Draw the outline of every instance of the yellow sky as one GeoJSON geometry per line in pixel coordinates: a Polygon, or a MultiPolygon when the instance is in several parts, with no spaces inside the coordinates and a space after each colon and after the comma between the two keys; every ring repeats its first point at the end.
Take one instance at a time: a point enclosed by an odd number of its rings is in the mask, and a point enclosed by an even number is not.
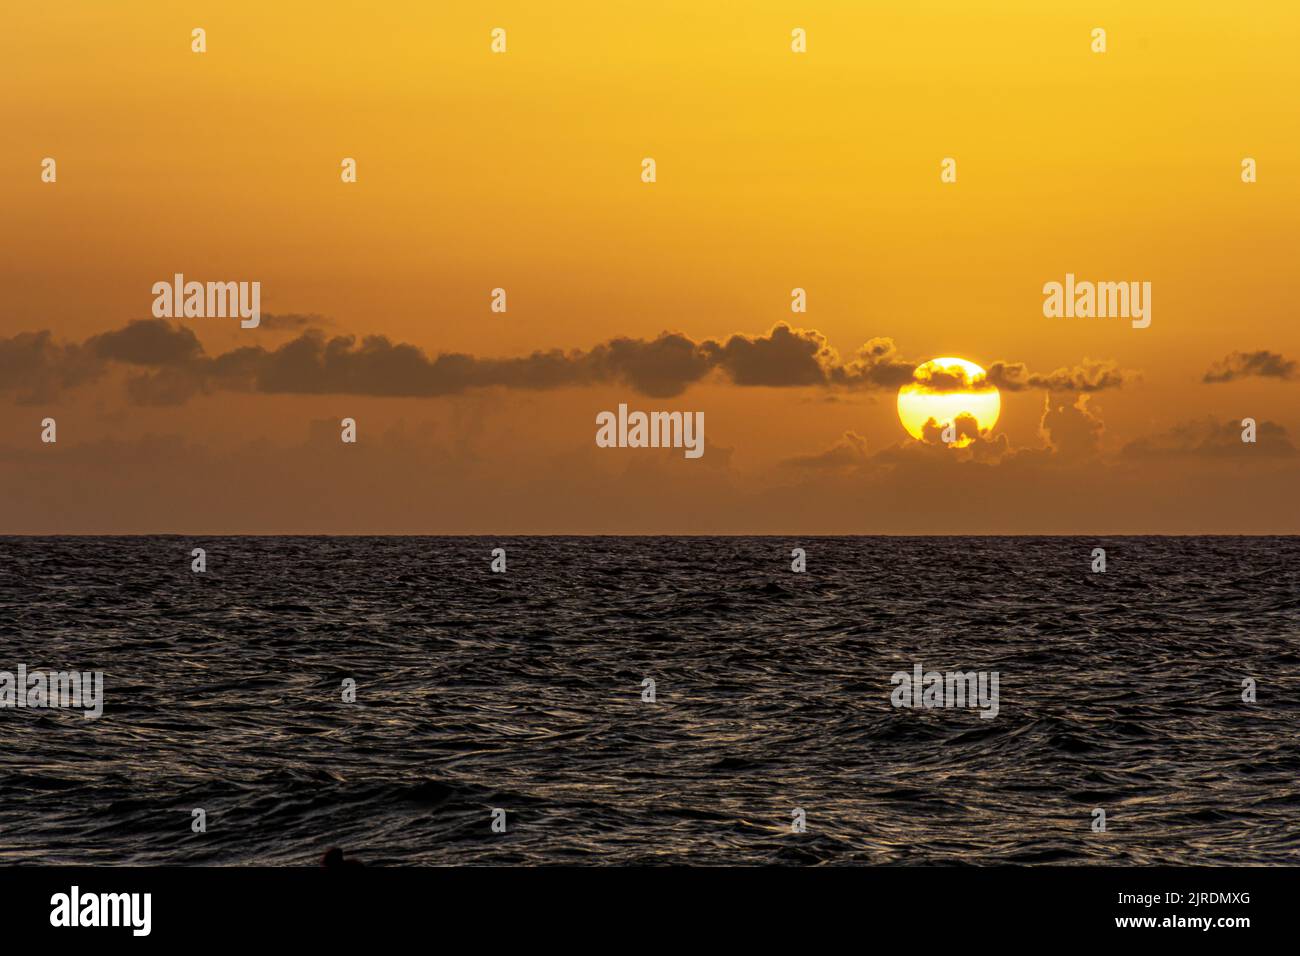
{"type": "MultiPolygon", "coordinates": [[[[885,335],[912,362],[943,355],[1021,363],[1039,374],[1099,359],[1135,373],[1131,382],[1088,400],[1105,427],[1092,468],[1111,467],[1126,445],[1191,421],[1235,422],[1248,415],[1300,432],[1300,383],[1258,376],[1207,386],[1201,375],[1230,352],[1264,350],[1300,360],[1292,287],[1300,191],[1300,126],[1294,119],[1300,8],[1280,1],[1254,5],[998,2],[991,11],[965,2],[713,3],[158,3],[122,1],[20,5],[3,13],[0,178],[0,338],[44,329],[71,343],[150,317],[152,283],[182,271],[189,279],[260,280],[265,312],[321,314],[329,334],[384,335],[433,355],[456,350],[486,359],[680,331],[695,340],[762,335],[780,320],[822,333],[846,360],[863,341],[885,335]],[[1119,320],[1052,320],[1042,316],[1042,285],[1065,276],[1153,283],[1153,325],[1140,331],[1119,320]],[[506,316],[488,312],[489,290],[502,286],[510,297],[506,316]],[[358,183],[340,183],[341,158],[357,158],[358,183]],[[790,314],[791,288],[807,289],[808,313],[790,314]],[[941,158],[956,158],[958,182],[940,183],[941,158]],[[508,53],[489,51],[492,28],[507,29],[508,53]],[[1260,181],[1241,183],[1240,161],[1255,157],[1260,181]],[[40,161],[56,158],[58,183],[40,182],[40,161]],[[808,53],[790,52],[792,28],[807,30],[808,53]],[[190,52],[192,28],[207,30],[207,53],[190,52]],[[1107,52],[1090,52],[1092,28],[1107,29],[1107,52]],[[645,156],[656,158],[658,182],[639,181],[645,156]]],[[[826,472],[789,464],[831,449],[851,430],[873,456],[905,441],[890,392],[743,387],[710,379],[658,403],[614,384],[543,391],[485,389],[445,398],[220,393],[161,408],[132,405],[112,378],[24,406],[0,390],[0,437],[14,482],[35,481],[25,464],[41,416],[60,415],[60,455],[79,444],[178,435],[196,448],[232,451],[262,439],[291,456],[317,422],[355,414],[369,436],[429,422],[452,476],[485,467],[540,475],[544,465],[598,483],[642,453],[624,448],[592,460],[593,414],[618,403],[704,410],[727,484],[703,531],[800,527],[800,513],[727,506],[728,497],[805,486],[827,499],[819,530],[871,531],[858,499],[880,485],[882,462],[826,472]]],[[[1114,530],[1264,530],[1285,501],[1261,498],[1258,514],[1232,521],[1206,511],[1239,484],[1210,453],[1180,458],[1178,476],[1201,475],[1188,519],[1116,515],[1114,530]]],[[[564,522],[536,530],[694,530],[582,510],[584,491],[534,490],[564,522]]],[[[999,430],[1018,451],[1044,450],[1042,390],[1005,394],[999,430]]],[[[187,321],[212,356],[249,344],[274,348],[292,336],[201,318],[187,321]]],[[[1090,530],[1099,518],[1021,521],[1011,495],[981,530],[1090,530]]],[[[709,500],[688,463],[672,459],[662,492],[682,509],[709,500]]],[[[446,513],[414,506],[408,521],[375,512],[375,530],[449,530],[446,513]]],[[[121,491],[119,530],[146,530],[147,505],[129,485],[121,491]]],[[[921,531],[929,503],[903,485],[901,511],[921,531]]],[[[287,522],[295,528],[330,531],[336,518],[318,508],[287,522]]],[[[238,500],[224,519],[235,530],[282,530],[262,515],[242,526],[238,500]]],[[[172,524],[205,528],[202,507],[177,502],[172,524]]],[[[49,519],[49,529],[82,530],[90,513],[49,519]]],[[[487,502],[461,530],[488,529],[496,506],[487,502]]],[[[173,462],[177,477],[196,467],[192,449],[173,462]]],[[[1135,490],[1156,500],[1165,477],[1135,490]]],[[[1295,470],[1285,454],[1266,467],[1295,470]]]]}

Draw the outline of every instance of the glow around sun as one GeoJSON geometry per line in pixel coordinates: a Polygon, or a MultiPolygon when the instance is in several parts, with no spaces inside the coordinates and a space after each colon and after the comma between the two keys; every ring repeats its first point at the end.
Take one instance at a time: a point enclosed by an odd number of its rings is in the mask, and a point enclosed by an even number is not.
{"type": "MultiPolygon", "coordinates": [[[[955,422],[963,415],[973,418],[981,432],[993,427],[1000,414],[1000,393],[996,387],[985,382],[985,370],[975,363],[957,357],[939,357],[924,363],[916,369],[913,381],[900,388],[897,402],[900,421],[913,438],[937,441],[944,427],[955,422]]],[[[950,443],[954,447],[964,447],[974,440],[969,434],[960,434],[950,443]]]]}

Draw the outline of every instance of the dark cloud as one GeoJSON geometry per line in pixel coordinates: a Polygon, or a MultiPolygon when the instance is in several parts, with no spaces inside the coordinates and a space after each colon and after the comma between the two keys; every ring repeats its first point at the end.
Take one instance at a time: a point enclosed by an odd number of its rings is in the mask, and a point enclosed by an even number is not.
{"type": "Polygon", "coordinates": [[[331,320],[321,315],[313,313],[277,313],[261,312],[258,329],[274,331],[291,331],[304,330],[310,328],[322,328],[329,327],[334,324],[331,320]]]}
{"type": "Polygon", "coordinates": [[[849,364],[862,369],[859,380],[884,387],[895,387],[914,382],[930,392],[978,390],[992,387],[1013,392],[1032,390],[1091,392],[1120,388],[1136,380],[1136,373],[1120,369],[1114,361],[1100,362],[1086,359],[1079,365],[1069,368],[1060,368],[1048,374],[1031,372],[1024,363],[999,361],[992,363],[983,375],[972,376],[961,366],[934,367],[918,366],[897,359],[891,340],[875,339],[861,350],[857,362],[849,364]]]}
{"type": "Polygon", "coordinates": [[[1300,363],[1285,358],[1280,354],[1265,350],[1251,352],[1234,351],[1223,359],[1213,364],[1203,377],[1204,383],[1220,383],[1251,376],[1291,381],[1300,379],[1300,363]]]}
{"type": "Polygon", "coordinates": [[[92,382],[104,372],[104,361],[90,350],[80,345],[55,343],[50,332],[46,330],[34,333],[20,333],[10,338],[0,338],[0,392],[12,391],[21,405],[50,400],[65,389],[92,382]]]}
{"type": "MultiPolygon", "coordinates": [[[[981,434],[977,420],[972,414],[962,412],[952,422],[954,430],[954,441],[963,439],[980,440],[981,434]]],[[[933,444],[946,444],[942,437],[946,425],[931,417],[922,425],[923,441],[933,444]]]]}
{"type": "Polygon", "coordinates": [[[1190,457],[1246,459],[1250,457],[1290,457],[1296,455],[1296,449],[1283,426],[1268,420],[1257,424],[1255,443],[1242,442],[1243,426],[1240,421],[1217,422],[1212,420],[1204,420],[1181,423],[1165,431],[1129,442],[1122,450],[1121,455],[1126,458],[1147,460],[1190,457]]]}
{"type": "MultiPolygon", "coordinates": [[[[665,332],[652,339],[617,337],[587,350],[548,350],[514,358],[482,358],[458,352],[430,356],[412,344],[395,343],[385,336],[331,335],[313,327],[276,346],[250,345],[209,357],[190,328],[156,319],[132,322],[123,328],[91,337],[80,345],[57,345],[47,331],[0,339],[0,391],[15,391],[31,401],[100,377],[113,362],[141,370],[126,383],[130,400],[144,404],[178,404],[196,395],[222,390],[302,394],[347,394],[394,397],[435,397],[488,387],[540,390],[603,384],[622,384],[651,397],[671,397],[712,376],[740,386],[894,389],[913,380],[918,364],[902,359],[890,338],[871,338],[846,363],[819,332],[778,324],[764,335],[734,334],[724,340],[694,340],[680,332],[665,332]]],[[[1120,386],[1127,378],[1111,364],[1095,363],[1045,376],[1032,375],[1020,364],[996,363],[997,385],[1011,389],[1069,387],[1083,392],[1120,386]]],[[[926,379],[936,391],[979,385],[942,372],[926,379]]],[[[310,324],[316,317],[294,315],[277,318],[279,328],[310,324]]]]}
{"type": "Polygon", "coordinates": [[[1135,380],[1136,374],[1130,371],[1122,370],[1113,362],[1099,362],[1086,359],[1081,364],[1070,368],[1060,368],[1048,374],[1031,373],[1023,363],[994,362],[988,369],[985,378],[987,383],[1007,391],[1044,390],[1051,392],[1071,392],[1088,393],[1123,387],[1135,380]]]}
{"type": "Polygon", "coordinates": [[[1104,427],[1102,420],[1088,407],[1089,399],[1088,394],[1064,393],[1049,393],[1045,398],[1044,410],[1039,429],[1058,455],[1064,458],[1092,457],[1098,452],[1104,427]]]}
{"type": "Polygon", "coordinates": [[[826,384],[829,370],[837,364],[838,357],[823,335],[816,331],[792,329],[784,324],[777,324],[767,336],[753,337],[738,334],[731,336],[722,346],[707,340],[700,348],[739,385],[762,386],[805,386],[826,384]]]}
{"type": "Polygon", "coordinates": [[[986,376],[972,376],[967,373],[966,369],[960,366],[939,367],[922,365],[914,374],[913,379],[924,391],[937,392],[966,391],[972,389],[987,390],[986,376]]]}
{"type": "Polygon", "coordinates": [[[99,358],[135,365],[158,366],[173,366],[191,363],[202,356],[203,348],[190,328],[171,324],[161,319],[134,321],[122,329],[93,336],[84,343],[84,348],[99,358]]]}
{"type": "Polygon", "coordinates": [[[850,361],[842,365],[833,366],[828,372],[828,381],[833,384],[859,388],[896,389],[912,380],[918,364],[899,358],[894,342],[887,337],[877,337],[870,340],[860,347],[850,361]]]}
{"type": "MultiPolygon", "coordinates": [[[[589,365],[589,381],[624,380],[644,394],[656,397],[671,397],[706,376],[716,364],[716,355],[709,355],[709,347],[717,345],[709,342],[698,345],[682,333],[664,333],[652,341],[619,337],[596,347],[584,357],[581,353],[571,353],[566,359],[576,366],[589,365]]],[[[548,372],[558,380],[564,377],[566,356],[557,351],[548,354],[552,364],[548,372]]],[[[541,356],[534,354],[532,363],[537,364],[541,356]]],[[[578,378],[585,378],[581,372],[577,372],[578,378]]],[[[560,384],[577,384],[571,381],[560,384]]]]}

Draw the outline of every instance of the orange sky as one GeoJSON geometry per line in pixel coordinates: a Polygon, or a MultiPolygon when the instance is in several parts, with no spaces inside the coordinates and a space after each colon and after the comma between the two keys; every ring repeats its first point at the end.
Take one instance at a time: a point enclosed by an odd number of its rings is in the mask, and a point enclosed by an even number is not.
{"type": "Polygon", "coordinates": [[[0,532],[1075,532],[1299,532],[1300,360],[1291,282],[1300,197],[1300,126],[1294,120],[1300,13],[1292,3],[1187,10],[1188,4],[998,2],[992,12],[959,1],[895,3],[498,3],[494,5],[227,3],[30,4],[3,14],[0,176],[0,532]],[[765,337],[778,321],[821,334],[845,364],[866,340],[891,338],[901,364],[947,355],[1022,365],[1033,374],[1112,362],[1124,382],[1079,398],[1035,388],[1004,392],[1000,422],[973,450],[930,447],[910,440],[895,415],[894,388],[746,384],[722,366],[668,396],[648,395],[620,376],[544,389],[497,383],[434,396],[378,397],[371,386],[297,394],[207,380],[170,404],[141,404],[126,380],[157,368],[109,361],[80,384],[64,373],[85,341],[152,317],[151,285],[180,271],[193,280],[260,281],[264,312],[319,316],[301,325],[243,330],[235,319],[179,319],[209,358],[251,346],[271,353],[317,324],[327,337],[384,335],[429,357],[452,351],[490,360],[679,332],[693,343],[765,337]],[[595,414],[622,401],[636,408],[705,411],[708,452],[696,461],[673,451],[595,448],[595,414]],[[1151,282],[1154,321],[1139,331],[1120,319],[1045,319],[1041,287],[1069,272],[1082,279],[1151,282]],[[1226,382],[1204,383],[1205,372],[1234,352],[1272,354],[1226,382]],[[358,444],[338,442],[341,417],[358,419],[358,444]],[[1245,416],[1262,423],[1255,446],[1237,439],[1245,416]],[[40,443],[40,420],[58,419],[58,444],[40,443]],[[507,289],[509,312],[489,312],[489,291],[507,289]],[[357,158],[358,183],[340,182],[341,158],[357,158]],[[808,312],[790,313],[791,288],[807,289],[808,312]],[[941,158],[956,158],[958,182],[940,183],[941,158]],[[20,334],[44,331],[52,343],[33,353],[20,334]],[[490,52],[491,28],[506,28],[508,52],[490,52]],[[790,52],[792,28],[807,30],[808,53],[790,52]],[[207,53],[190,52],[192,28],[207,30],[207,53]],[[1107,29],[1107,52],[1090,52],[1092,28],[1107,29]],[[1240,181],[1245,156],[1257,159],[1258,183],[1240,181]],[[57,183],[41,182],[42,158],[57,160],[57,183]],[[640,181],[645,156],[657,160],[658,182],[640,181]]]}

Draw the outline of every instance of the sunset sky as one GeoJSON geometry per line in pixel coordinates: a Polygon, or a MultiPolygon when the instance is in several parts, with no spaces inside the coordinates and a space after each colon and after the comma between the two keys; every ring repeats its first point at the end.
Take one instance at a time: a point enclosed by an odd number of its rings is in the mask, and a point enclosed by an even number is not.
{"type": "Polygon", "coordinates": [[[1300,336],[1294,284],[1300,202],[1299,7],[1285,2],[1245,5],[1000,2],[993,13],[966,2],[519,3],[94,2],[13,5],[0,16],[0,212],[0,533],[1300,533],[1300,336]],[[940,355],[1005,371],[998,424],[966,449],[913,440],[899,422],[895,395],[912,368],[940,355]],[[705,412],[706,454],[694,461],[671,449],[596,448],[596,415],[623,402],[635,409],[705,412]],[[151,286],[178,273],[197,281],[260,281],[264,321],[253,330],[230,318],[153,319],[151,286]],[[1069,273],[1082,280],[1151,282],[1152,323],[1043,316],[1043,285],[1069,273]],[[341,418],[357,420],[357,444],[339,441],[341,418]],[[1242,418],[1258,421],[1258,442],[1240,442],[1242,418]],[[57,444],[40,442],[44,417],[57,419],[57,444]],[[807,290],[807,313],[791,313],[791,289],[807,290]],[[940,182],[942,158],[956,159],[957,183],[940,182]],[[358,182],[341,182],[342,158],[356,158],[358,182]],[[490,51],[494,27],[507,30],[507,53],[490,51]],[[489,311],[495,287],[508,293],[507,313],[489,311]],[[791,52],[793,28],[807,30],[807,53],[791,52]],[[657,182],[641,182],[642,158],[656,159],[657,182]],[[191,52],[193,28],[206,29],[207,53],[191,52]],[[1257,160],[1258,182],[1242,183],[1244,157],[1257,160]],[[1094,27],[1107,30],[1106,53],[1089,49],[1094,27]],[[57,160],[57,182],[41,181],[43,158],[57,160]]]}

